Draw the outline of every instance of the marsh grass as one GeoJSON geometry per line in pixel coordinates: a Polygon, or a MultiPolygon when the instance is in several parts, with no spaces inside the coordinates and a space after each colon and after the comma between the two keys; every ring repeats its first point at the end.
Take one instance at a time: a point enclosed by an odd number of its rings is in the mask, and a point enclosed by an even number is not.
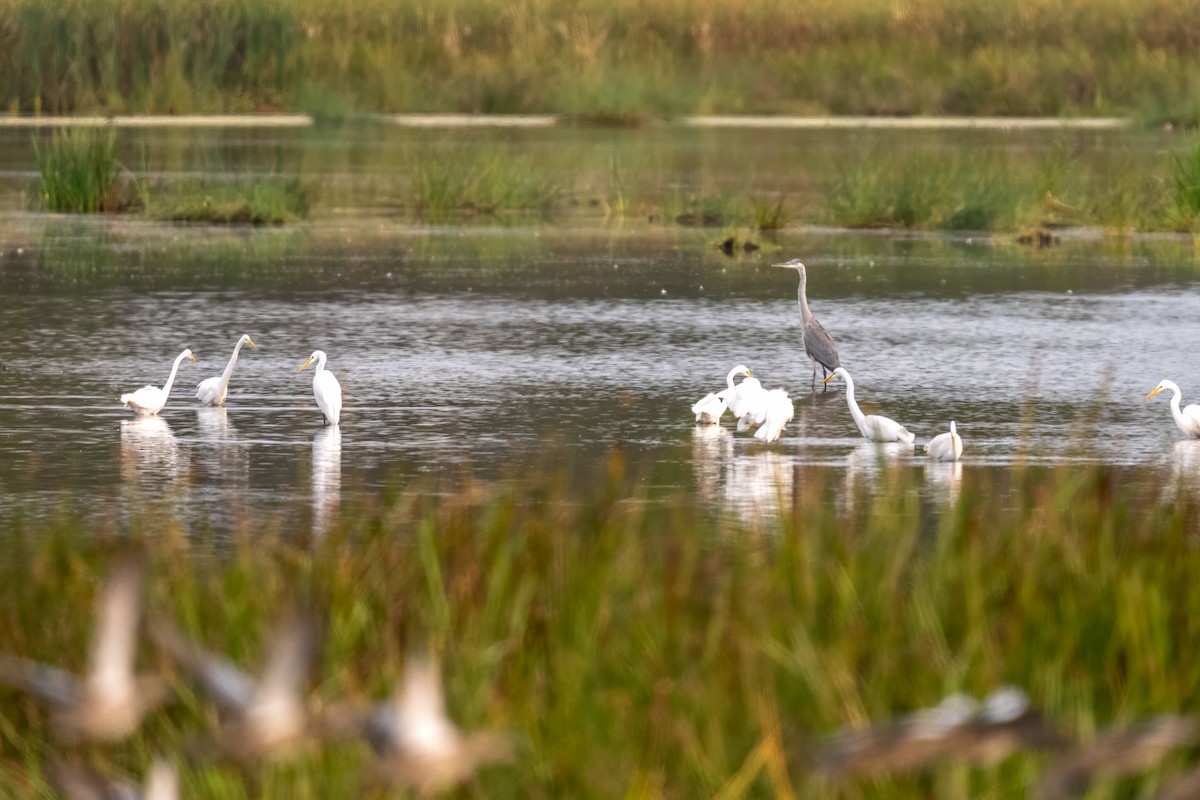
{"type": "Polygon", "coordinates": [[[281,225],[296,222],[306,217],[309,209],[309,197],[307,187],[298,179],[280,179],[244,178],[228,182],[190,183],[167,186],[156,191],[152,202],[147,204],[147,214],[153,218],[168,221],[219,224],[261,225],[281,225]]]}
{"type": "Polygon", "coordinates": [[[1189,148],[1182,153],[1175,153],[1170,156],[1170,168],[1173,192],[1174,209],[1179,219],[1180,225],[1187,230],[1193,230],[1200,219],[1200,137],[1192,142],[1189,148]]]}
{"type": "Polygon", "coordinates": [[[118,176],[123,168],[117,157],[117,139],[115,129],[82,128],[69,128],[53,132],[48,142],[33,141],[38,171],[41,178],[41,197],[46,210],[64,213],[97,213],[117,211],[125,204],[118,190],[118,176]]]}
{"type": "MultiPolygon", "coordinates": [[[[344,506],[339,526],[319,540],[287,531],[282,518],[238,530],[232,539],[212,539],[152,516],[135,521],[132,541],[105,522],[61,518],[45,523],[19,513],[9,516],[3,532],[7,558],[0,562],[0,639],[8,650],[78,668],[84,660],[94,588],[114,555],[136,546],[150,561],[149,604],[207,645],[253,665],[275,617],[299,598],[325,609],[324,644],[314,691],[322,700],[383,698],[402,669],[403,653],[428,646],[443,659],[451,713],[467,727],[502,728],[517,737],[517,763],[487,770],[465,791],[469,796],[537,796],[722,795],[890,798],[1032,796],[1046,757],[1021,755],[980,770],[942,763],[923,776],[887,778],[843,787],[813,775],[806,763],[813,744],[835,729],[933,704],[955,690],[980,695],[1005,682],[1024,687],[1053,724],[1073,734],[1162,712],[1196,712],[1200,656],[1193,620],[1200,619],[1196,504],[1185,494],[1162,496],[1126,488],[1118,472],[1080,468],[1018,471],[1002,492],[989,472],[966,471],[956,502],[932,508],[919,501],[912,469],[886,470],[872,493],[834,504],[826,473],[806,473],[784,517],[752,521],[711,515],[692,497],[655,497],[638,488],[653,484],[614,460],[591,479],[576,483],[562,471],[513,485],[487,486],[464,479],[403,487],[344,506]]],[[[246,776],[199,761],[183,772],[185,795],[197,797],[326,797],[357,789],[366,750],[345,742],[287,766],[264,767],[246,776]]],[[[36,764],[54,748],[43,710],[9,690],[0,691],[0,791],[28,797],[42,790],[36,764]]],[[[120,747],[91,750],[93,759],[139,774],[154,753],[174,754],[213,724],[208,702],[175,674],[182,700],[151,717],[141,734],[120,747]]],[[[1136,797],[1150,791],[1170,764],[1119,785],[1136,797]]],[[[140,663],[172,674],[147,644],[140,663]]]]}
{"type": "Polygon", "coordinates": [[[282,0],[241,5],[217,0],[130,0],[116,12],[106,0],[48,3],[37,0],[0,1],[0,99],[26,112],[127,111],[190,112],[295,109],[310,103],[313,76],[358,111],[554,112],[622,122],[681,113],[988,114],[1032,115],[1135,113],[1148,120],[1196,123],[1198,109],[1193,90],[1200,76],[1194,45],[1200,25],[1195,2],[1145,4],[1130,0],[1048,0],[1029,10],[975,0],[910,3],[901,10],[877,0],[789,5],[770,0],[647,3],[625,0],[547,4],[530,0],[446,0],[417,7],[389,0],[365,0],[350,8],[330,0],[282,0]]]}
{"type": "Polygon", "coordinates": [[[557,178],[531,157],[501,148],[475,147],[464,144],[453,143],[420,150],[410,161],[412,173],[412,207],[426,220],[437,222],[445,221],[459,215],[496,215],[514,213],[547,215],[556,207],[565,191],[557,178]]]}

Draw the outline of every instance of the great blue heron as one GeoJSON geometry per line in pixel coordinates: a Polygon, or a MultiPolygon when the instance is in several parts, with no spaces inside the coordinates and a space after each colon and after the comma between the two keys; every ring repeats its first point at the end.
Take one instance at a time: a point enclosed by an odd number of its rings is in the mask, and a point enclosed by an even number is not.
{"type": "Polygon", "coordinates": [[[961,456],[963,447],[961,437],[958,436],[955,422],[951,420],[949,432],[937,435],[927,442],[924,447],[925,452],[932,458],[939,461],[958,461],[961,456]]]}
{"type": "Polygon", "coordinates": [[[836,376],[841,377],[846,384],[846,395],[848,406],[857,426],[864,437],[875,442],[900,442],[912,445],[915,438],[914,434],[898,423],[888,418],[876,415],[864,415],[856,402],[853,381],[850,375],[844,368],[838,367],[825,379],[824,384],[836,376]]]}
{"type": "Polygon", "coordinates": [[[1177,384],[1169,380],[1163,380],[1156,388],[1145,397],[1144,401],[1149,399],[1165,389],[1174,393],[1170,402],[1171,410],[1175,421],[1180,430],[1189,436],[1195,438],[1200,438],[1200,406],[1193,404],[1180,410],[1181,391],[1177,384]]]}
{"type": "Polygon", "coordinates": [[[822,368],[824,378],[841,366],[836,346],[828,333],[810,311],[806,294],[806,285],[807,279],[805,266],[800,259],[792,259],[785,262],[772,264],[776,267],[795,269],[799,273],[798,301],[802,325],[801,329],[802,341],[806,353],[813,363],[812,386],[816,384],[816,370],[818,363],[822,368]]]}

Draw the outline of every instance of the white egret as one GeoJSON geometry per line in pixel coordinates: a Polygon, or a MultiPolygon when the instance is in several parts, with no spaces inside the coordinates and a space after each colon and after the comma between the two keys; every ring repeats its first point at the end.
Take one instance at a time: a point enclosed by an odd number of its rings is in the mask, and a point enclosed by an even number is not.
{"type": "Polygon", "coordinates": [[[759,427],[755,434],[755,438],[766,442],[773,442],[779,439],[786,424],[794,418],[794,406],[786,391],[782,389],[774,389],[769,391],[760,418],[759,427]]]}
{"type": "Polygon", "coordinates": [[[961,438],[957,434],[955,421],[950,421],[950,432],[937,435],[927,442],[924,447],[925,452],[932,458],[939,461],[958,461],[961,456],[963,447],[961,438]]]}
{"type": "Polygon", "coordinates": [[[726,391],[716,393],[710,393],[696,403],[690,408],[695,415],[695,422],[705,424],[718,424],[721,417],[727,409],[726,391]]]}
{"type": "Polygon", "coordinates": [[[864,437],[875,442],[900,442],[912,445],[916,435],[891,419],[877,415],[864,415],[855,400],[853,379],[845,368],[839,367],[821,383],[826,383],[834,377],[839,375],[846,384],[846,396],[848,406],[857,426],[864,437]]]}
{"type": "Polygon", "coordinates": [[[1187,435],[1194,438],[1200,438],[1200,405],[1190,404],[1181,410],[1180,406],[1181,398],[1181,391],[1177,384],[1169,380],[1163,380],[1157,387],[1144,398],[1144,402],[1148,400],[1165,389],[1173,393],[1170,406],[1175,422],[1179,429],[1187,435]]]}
{"type": "Polygon", "coordinates": [[[333,425],[339,424],[340,414],[342,406],[342,393],[340,385],[332,373],[325,369],[327,357],[323,351],[319,350],[313,352],[309,359],[299,368],[298,372],[303,372],[314,360],[318,361],[313,379],[313,391],[316,402],[323,414],[326,422],[333,425]]]}
{"type": "Polygon", "coordinates": [[[221,406],[225,402],[230,381],[241,347],[245,344],[256,347],[250,336],[244,334],[239,339],[234,349],[231,357],[222,375],[209,378],[201,382],[197,388],[196,397],[208,406],[221,406]]]}
{"type": "Polygon", "coordinates": [[[750,371],[745,365],[739,364],[729,371],[727,375],[727,389],[720,392],[712,393],[707,395],[691,407],[692,412],[696,415],[696,422],[704,424],[718,424],[725,411],[729,406],[731,399],[736,396],[737,390],[734,380],[739,374],[748,378],[752,377],[750,371]]]}
{"type": "Polygon", "coordinates": [[[166,404],[181,361],[186,357],[195,363],[196,359],[190,349],[185,349],[175,360],[169,378],[161,389],[150,384],[131,393],[123,394],[120,399],[126,408],[136,411],[140,416],[149,416],[156,415],[166,404]]]}

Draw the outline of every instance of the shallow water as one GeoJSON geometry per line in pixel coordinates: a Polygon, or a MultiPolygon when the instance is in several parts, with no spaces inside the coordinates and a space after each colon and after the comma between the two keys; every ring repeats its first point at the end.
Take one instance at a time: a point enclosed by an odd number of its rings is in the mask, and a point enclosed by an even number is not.
{"type": "MultiPolygon", "coordinates": [[[[40,215],[19,211],[32,163],[15,138],[0,162],[0,357],[0,508],[73,506],[121,516],[165,499],[183,517],[222,526],[262,509],[288,507],[323,524],[357,491],[462,464],[482,474],[516,480],[555,452],[576,465],[593,464],[618,447],[648,465],[660,490],[695,491],[733,513],[770,512],[786,503],[803,469],[835,469],[850,494],[877,481],[884,463],[912,465],[932,498],[947,498],[972,470],[1006,471],[1017,464],[1105,463],[1127,467],[1130,480],[1195,479],[1200,453],[1174,429],[1166,397],[1141,400],[1165,376],[1200,393],[1195,343],[1200,340],[1200,273],[1190,239],[1071,240],[1043,251],[967,237],[917,237],[799,231],[764,241],[766,254],[728,260],[712,246],[718,232],[590,218],[508,226],[428,227],[362,209],[390,193],[373,176],[405,140],[273,133],[216,138],[233,161],[325,166],[331,194],[312,223],[287,230],[235,231],[40,215]],[[799,340],[795,273],[767,266],[794,255],[808,263],[811,307],[836,340],[865,411],[893,417],[917,433],[918,444],[956,421],[967,448],[962,466],[930,465],[918,456],[864,446],[847,411],[840,381],[815,392],[799,340]],[[768,387],[786,386],[796,401],[796,417],[779,443],[768,447],[727,429],[696,429],[687,410],[737,363],[747,363],[768,387]],[[311,372],[295,372],[316,347],[325,350],[347,396],[340,431],[325,430],[311,395],[311,372]],[[166,379],[172,359],[186,346],[200,359],[183,365],[171,400],[159,419],[139,420],[120,408],[119,394],[166,379]],[[225,410],[202,409],[193,398],[195,383],[220,372],[243,331],[261,346],[243,349],[225,410]]],[[[526,135],[518,145],[560,160],[617,146],[657,166],[638,175],[687,188],[686,180],[733,183],[715,156],[733,135],[667,133],[558,132],[526,135]],[[574,136],[572,150],[538,136],[574,136]]],[[[822,154],[848,138],[799,139],[773,134],[751,172],[818,140],[822,154]]],[[[177,133],[159,133],[150,150],[184,174],[191,164],[177,133]]]]}

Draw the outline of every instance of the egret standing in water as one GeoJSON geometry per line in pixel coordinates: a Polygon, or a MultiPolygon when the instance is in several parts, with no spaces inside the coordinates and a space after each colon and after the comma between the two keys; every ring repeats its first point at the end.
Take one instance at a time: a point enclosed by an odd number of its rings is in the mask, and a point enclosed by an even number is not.
{"type": "Polygon", "coordinates": [[[950,432],[940,434],[928,441],[924,447],[925,452],[932,458],[939,461],[958,461],[962,452],[962,440],[957,434],[955,421],[950,421],[950,432]]]}
{"type": "Polygon", "coordinates": [[[313,391],[316,402],[323,414],[327,424],[338,425],[342,406],[342,394],[340,384],[332,374],[325,369],[327,358],[326,352],[318,350],[313,352],[309,359],[299,368],[298,372],[302,372],[316,359],[317,364],[313,380],[313,391]]]}
{"type": "Polygon", "coordinates": [[[853,381],[850,375],[844,368],[838,367],[822,383],[826,383],[837,375],[846,383],[846,395],[848,406],[857,426],[864,437],[875,442],[901,442],[911,445],[915,439],[915,434],[891,419],[876,415],[864,415],[856,402],[853,381]]]}
{"type": "Polygon", "coordinates": [[[249,335],[242,335],[235,346],[231,357],[222,375],[209,378],[198,384],[196,397],[208,406],[222,406],[226,400],[228,388],[238,356],[240,350],[243,344],[248,344],[252,347],[257,347],[249,335]]]}
{"type": "Polygon", "coordinates": [[[1181,400],[1181,391],[1177,384],[1169,380],[1163,380],[1157,387],[1144,398],[1144,402],[1148,400],[1165,389],[1173,393],[1170,406],[1175,422],[1179,429],[1187,435],[1194,438],[1200,438],[1200,406],[1193,404],[1187,406],[1181,410],[1180,406],[1181,400]]]}
{"type": "Polygon", "coordinates": [[[824,374],[828,375],[841,366],[837,350],[833,340],[821,324],[810,311],[806,294],[806,268],[800,259],[792,259],[788,261],[774,264],[774,267],[794,269],[799,273],[798,302],[802,325],[801,330],[803,346],[807,355],[813,363],[812,383],[815,387],[817,364],[821,366],[824,374]]]}
{"type": "Polygon", "coordinates": [[[120,399],[126,408],[133,410],[140,416],[152,416],[157,414],[166,404],[181,361],[186,357],[195,363],[196,359],[189,349],[185,349],[175,360],[169,378],[162,388],[148,385],[131,393],[123,394],[120,399]]]}

